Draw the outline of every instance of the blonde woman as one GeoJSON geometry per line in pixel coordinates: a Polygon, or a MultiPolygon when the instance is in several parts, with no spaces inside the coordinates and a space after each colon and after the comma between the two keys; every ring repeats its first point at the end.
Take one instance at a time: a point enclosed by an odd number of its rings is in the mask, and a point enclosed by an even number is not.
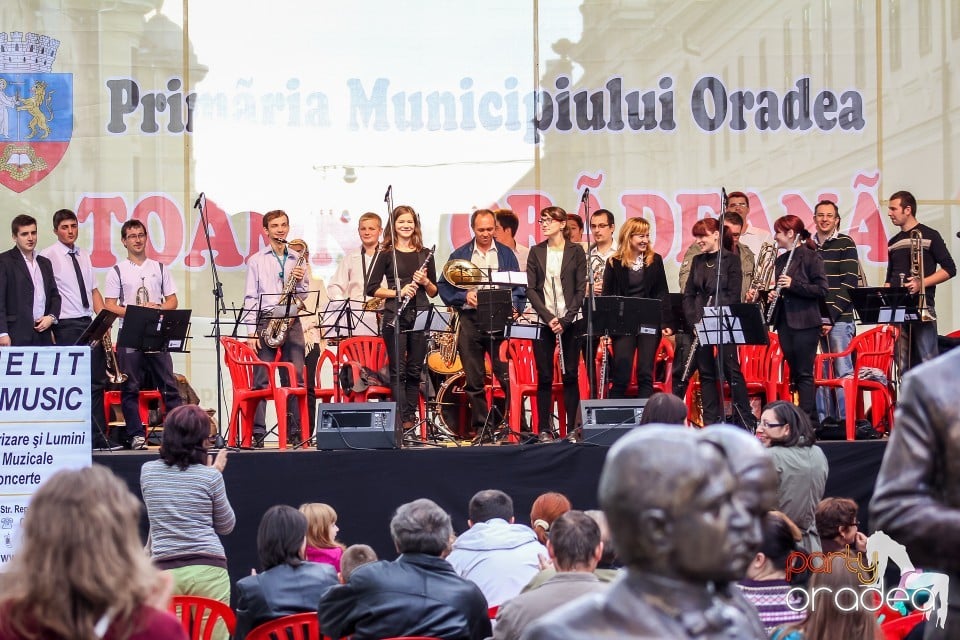
{"type": "Polygon", "coordinates": [[[0,577],[0,640],[44,639],[49,640],[145,640],[154,638],[187,639],[186,634],[177,620],[165,612],[172,588],[172,579],[152,566],[138,534],[141,505],[121,480],[103,466],[94,465],[88,468],[60,471],[49,478],[34,495],[24,521],[20,547],[0,577]]]}
{"type": "Polygon", "coordinates": [[[330,506],[323,503],[305,503],[299,507],[299,511],[306,517],[308,524],[307,528],[305,557],[306,561],[328,564],[334,567],[337,572],[341,572],[341,559],[346,546],[335,540],[339,529],[337,525],[337,512],[330,506]]]}
{"type": "MultiPolygon", "coordinates": [[[[650,236],[650,223],[642,218],[631,218],[626,221],[619,234],[619,248],[607,262],[603,278],[603,295],[656,299],[663,300],[669,292],[662,257],[654,252],[650,236]]],[[[611,398],[624,398],[631,375],[631,369],[635,359],[639,398],[648,398],[653,392],[653,367],[662,332],[658,331],[654,334],[615,336],[611,339],[613,343],[613,361],[611,398]]],[[[668,335],[672,333],[670,329],[664,329],[663,333],[668,335]]]]}

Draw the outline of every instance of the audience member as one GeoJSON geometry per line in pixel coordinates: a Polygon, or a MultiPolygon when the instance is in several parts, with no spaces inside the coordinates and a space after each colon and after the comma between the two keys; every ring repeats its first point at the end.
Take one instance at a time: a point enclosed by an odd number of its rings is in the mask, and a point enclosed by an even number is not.
{"type": "Polygon", "coordinates": [[[457,538],[447,559],[459,575],[477,584],[483,593],[489,606],[497,606],[519,594],[521,590],[539,570],[540,556],[547,554],[547,549],[539,541],[531,528],[514,522],[513,500],[505,493],[498,490],[485,490],[477,493],[471,498],[468,507],[468,529],[457,538]]]}
{"type": "Polygon", "coordinates": [[[453,532],[450,516],[430,499],[419,499],[399,507],[390,523],[391,534],[400,556],[394,561],[372,562],[353,572],[348,581],[327,591],[318,602],[319,623],[324,634],[336,638],[352,635],[353,640],[372,640],[401,636],[429,636],[453,640],[478,640],[492,635],[485,597],[475,584],[458,576],[449,563],[441,557],[448,549],[453,532]]]}
{"type": "MultiPolygon", "coordinates": [[[[224,549],[218,536],[229,534],[235,526],[235,515],[227,496],[222,475],[227,461],[227,449],[221,449],[212,463],[208,460],[207,445],[210,432],[210,418],[200,406],[188,404],[173,408],[165,419],[160,459],[145,463],[141,469],[140,485],[149,521],[149,545],[155,566],[171,572],[175,580],[174,594],[202,596],[230,604],[230,583],[224,549]]],[[[226,627],[220,622],[215,638],[227,638],[226,627]]]]}
{"type": "Polygon", "coordinates": [[[816,508],[815,517],[817,529],[821,542],[822,552],[827,553],[837,551],[843,551],[847,549],[854,552],[866,552],[867,536],[859,530],[858,513],[858,504],[853,500],[848,498],[830,497],[820,501],[816,508]]]}
{"type": "Polygon", "coordinates": [[[905,547],[912,561],[928,570],[941,572],[949,576],[948,596],[949,613],[928,623],[928,638],[960,637],[960,556],[957,552],[957,541],[960,536],[960,404],[957,400],[960,395],[960,349],[955,349],[931,361],[918,366],[905,375],[901,386],[894,429],[884,455],[870,507],[870,518],[874,529],[883,531],[905,547]],[[931,631],[929,627],[946,625],[931,631]]]}
{"type": "Polygon", "coordinates": [[[333,566],[336,571],[340,573],[342,557],[345,546],[335,540],[339,529],[337,525],[337,512],[330,506],[323,503],[306,503],[300,506],[299,511],[307,518],[307,542],[305,559],[311,562],[324,563],[333,566]]]}
{"type": "MultiPolygon", "coordinates": [[[[601,510],[589,510],[584,512],[597,524],[601,533],[601,540],[603,544],[603,552],[594,571],[595,576],[602,582],[611,582],[621,574],[620,567],[616,559],[616,552],[611,538],[609,525],[604,514],[601,510]]],[[[553,562],[548,558],[541,558],[542,568],[520,592],[524,593],[536,589],[542,585],[557,573],[553,562]]]]}
{"type": "Polygon", "coordinates": [[[788,581],[786,571],[791,553],[805,551],[799,546],[801,531],[785,514],[773,510],[765,516],[763,524],[763,541],[761,549],[747,568],[746,578],[739,581],[738,586],[745,597],[755,606],[768,633],[772,632],[778,626],[802,621],[807,615],[799,609],[803,602],[799,594],[789,592],[797,585],[798,579],[788,581]]]}
{"type": "Polygon", "coordinates": [[[308,523],[303,513],[287,505],[276,505],[267,510],[260,522],[257,537],[258,554],[262,571],[237,581],[236,629],[234,640],[243,640],[251,630],[262,624],[287,615],[315,611],[317,601],[327,589],[338,583],[337,574],[330,565],[304,561],[308,523]]]}
{"type": "Polygon", "coordinates": [[[346,548],[343,553],[341,560],[341,567],[338,576],[340,584],[346,583],[354,571],[361,566],[367,564],[375,562],[379,559],[373,548],[365,544],[355,544],[346,548]]]}
{"type": "Polygon", "coordinates": [[[775,471],[756,441],[748,436],[707,438],[704,431],[736,429],[717,425],[701,432],[668,426],[651,425],[622,437],[608,452],[599,483],[599,502],[609,521],[618,555],[627,566],[627,574],[603,593],[584,596],[532,623],[523,637],[528,640],[556,640],[609,637],[626,638],[767,638],[756,611],[730,582],[741,578],[761,543],[759,511],[772,508],[772,487],[776,482],[775,471]],[[763,499],[763,503],[746,503],[746,487],[738,483],[732,462],[741,458],[757,466],[756,485],[762,490],[749,492],[751,500],[763,499]]]}
{"type": "Polygon", "coordinates": [[[641,417],[640,424],[667,424],[686,425],[687,415],[687,407],[683,400],[672,393],[657,392],[650,396],[645,406],[641,417]]]}
{"type": "Polygon", "coordinates": [[[142,505],[120,479],[103,466],[95,465],[80,469],[59,471],[44,482],[33,496],[23,522],[20,545],[0,576],[0,640],[25,640],[39,638],[54,640],[145,640],[161,639],[187,640],[179,621],[166,612],[172,587],[172,578],[152,566],[143,549],[138,530],[142,505]]]}
{"type": "Polygon", "coordinates": [[[603,551],[600,529],[592,518],[580,511],[569,511],[559,517],[551,528],[547,545],[549,555],[556,569],[556,573],[539,587],[515,597],[501,606],[496,619],[495,640],[519,640],[528,625],[546,613],[582,595],[605,590],[608,584],[600,581],[594,573],[603,551]]]}
{"type": "Polygon", "coordinates": [[[863,586],[860,582],[857,572],[848,570],[845,556],[828,558],[831,565],[829,571],[814,573],[810,583],[806,619],[802,622],[778,629],[769,637],[773,640],[883,640],[884,636],[874,612],[856,602],[863,586]]]}
{"type": "Polygon", "coordinates": [[[572,506],[568,498],[561,493],[553,492],[547,492],[537,497],[531,507],[530,519],[531,525],[540,543],[545,544],[547,540],[550,526],[559,516],[571,510],[572,506]]]}
{"type": "Polygon", "coordinates": [[[779,475],[778,508],[800,527],[803,533],[802,546],[812,552],[821,551],[821,543],[817,531],[815,513],[817,504],[823,497],[828,471],[828,462],[822,450],[814,444],[816,440],[814,430],[806,413],[800,410],[792,402],[776,401],[764,406],[757,429],[757,437],[770,452],[779,475]]]}

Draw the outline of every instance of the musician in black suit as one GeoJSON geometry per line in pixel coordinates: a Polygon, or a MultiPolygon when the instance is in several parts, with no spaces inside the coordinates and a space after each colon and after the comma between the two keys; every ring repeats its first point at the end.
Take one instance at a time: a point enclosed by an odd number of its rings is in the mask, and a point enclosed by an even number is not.
{"type": "Polygon", "coordinates": [[[16,246],[0,255],[0,346],[51,346],[53,342],[51,327],[56,323],[60,312],[61,300],[56,284],[50,260],[38,254],[35,250],[37,242],[37,222],[32,216],[22,214],[15,217],[11,223],[12,234],[16,246]]]}
{"type": "Polygon", "coordinates": [[[572,429],[579,406],[578,366],[579,362],[579,345],[571,326],[576,319],[586,293],[586,256],[582,246],[569,241],[568,215],[562,208],[553,206],[542,210],[539,221],[545,241],[531,247],[527,263],[527,296],[538,317],[550,329],[542,332],[540,339],[532,343],[538,378],[537,400],[538,416],[538,430],[543,441],[552,439],[550,402],[553,380],[553,358],[558,335],[561,342],[564,358],[563,389],[567,426],[572,429]]]}
{"type": "Polygon", "coordinates": [[[774,222],[775,240],[779,247],[788,250],[776,259],[775,270],[777,287],[769,296],[770,305],[779,297],[773,312],[772,324],[777,332],[785,358],[789,366],[791,382],[797,390],[800,409],[809,415],[814,424],[819,424],[815,403],[815,391],[813,369],[823,321],[819,302],[826,297],[829,288],[822,257],[800,218],[794,215],[784,215],[774,222]]]}

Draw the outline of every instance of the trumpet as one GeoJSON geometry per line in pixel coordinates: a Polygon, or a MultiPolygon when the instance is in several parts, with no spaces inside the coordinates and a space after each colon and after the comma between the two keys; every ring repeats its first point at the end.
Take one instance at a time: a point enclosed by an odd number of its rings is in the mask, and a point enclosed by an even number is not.
{"type": "Polygon", "coordinates": [[[135,302],[135,306],[144,306],[149,303],[149,292],[145,285],[145,277],[141,277],[141,284],[136,291],[135,302]]]}
{"type": "Polygon", "coordinates": [[[923,245],[924,241],[922,233],[919,229],[914,229],[909,232],[911,257],[910,277],[917,279],[919,287],[917,295],[917,310],[920,320],[924,322],[931,322],[936,320],[936,316],[930,311],[926,304],[925,287],[923,283],[924,275],[923,245]]]}

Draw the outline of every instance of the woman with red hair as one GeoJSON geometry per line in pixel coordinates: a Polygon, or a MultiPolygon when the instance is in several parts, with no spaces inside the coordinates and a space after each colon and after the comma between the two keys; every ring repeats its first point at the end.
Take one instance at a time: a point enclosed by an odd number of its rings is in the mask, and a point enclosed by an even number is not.
{"type": "Polygon", "coordinates": [[[778,335],[785,358],[789,366],[791,383],[797,390],[800,409],[808,415],[814,425],[819,424],[815,403],[815,391],[813,370],[816,352],[824,324],[819,302],[828,294],[828,284],[822,258],[802,221],[796,215],[784,215],[774,222],[774,238],[779,248],[787,250],[775,260],[776,289],[769,294],[769,304],[775,304],[771,323],[778,335]]]}
{"type": "Polygon", "coordinates": [[[532,506],[530,516],[531,526],[534,530],[541,544],[546,544],[550,527],[557,518],[572,509],[571,501],[564,495],[557,492],[547,492],[537,497],[532,506]]]}

